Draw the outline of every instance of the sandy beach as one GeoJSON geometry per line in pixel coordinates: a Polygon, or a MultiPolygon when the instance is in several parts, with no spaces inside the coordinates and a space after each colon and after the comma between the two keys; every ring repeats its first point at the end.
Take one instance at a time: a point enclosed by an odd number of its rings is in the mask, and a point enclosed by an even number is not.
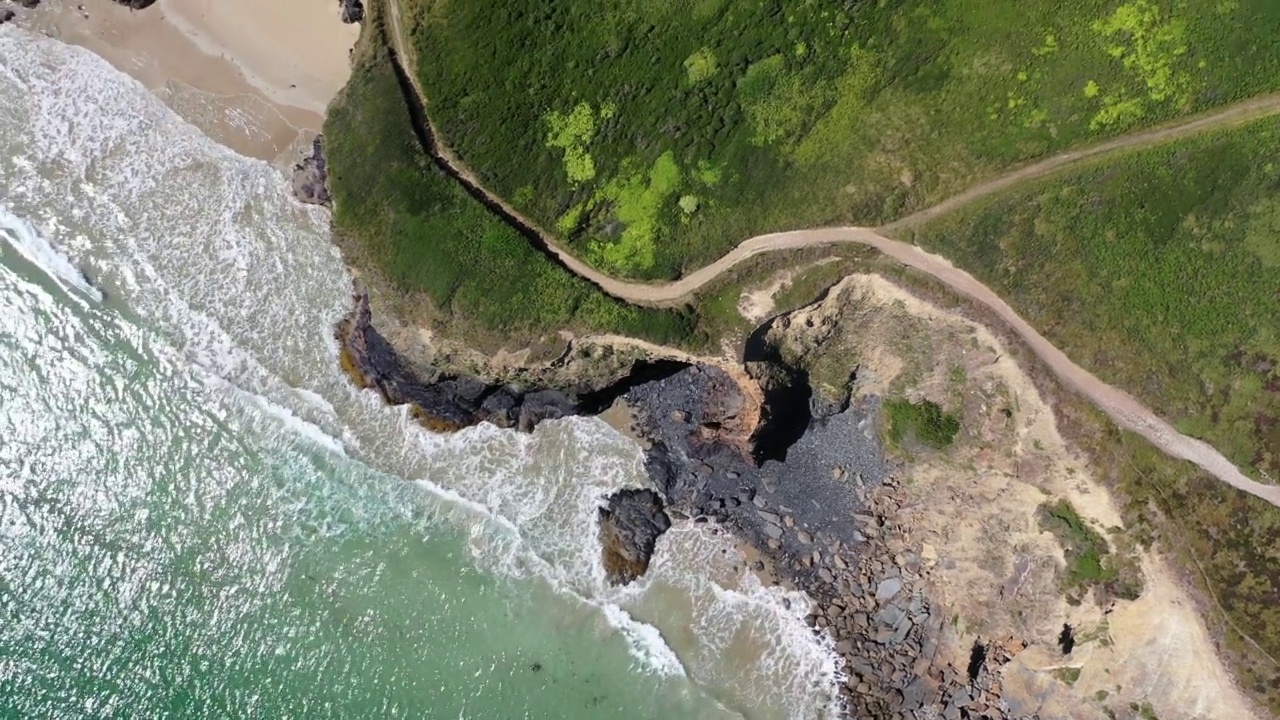
{"type": "Polygon", "coordinates": [[[298,147],[321,129],[325,107],[349,77],[349,53],[359,33],[359,26],[342,24],[338,2],[326,0],[167,0],[144,10],[132,10],[109,0],[47,0],[23,23],[58,39],[88,48],[146,85],[182,116],[218,141],[246,155],[271,161],[288,162],[298,147]]]}

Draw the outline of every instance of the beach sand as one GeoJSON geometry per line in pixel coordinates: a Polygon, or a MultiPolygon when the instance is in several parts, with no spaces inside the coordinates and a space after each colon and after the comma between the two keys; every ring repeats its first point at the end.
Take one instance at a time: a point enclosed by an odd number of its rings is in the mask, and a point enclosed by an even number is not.
{"type": "Polygon", "coordinates": [[[297,150],[321,129],[325,108],[349,77],[349,56],[360,27],[341,23],[339,4],[333,0],[166,0],[144,10],[132,10],[109,0],[49,0],[24,24],[61,40],[90,49],[147,86],[186,119],[218,141],[243,154],[283,164],[293,160],[297,150]]]}

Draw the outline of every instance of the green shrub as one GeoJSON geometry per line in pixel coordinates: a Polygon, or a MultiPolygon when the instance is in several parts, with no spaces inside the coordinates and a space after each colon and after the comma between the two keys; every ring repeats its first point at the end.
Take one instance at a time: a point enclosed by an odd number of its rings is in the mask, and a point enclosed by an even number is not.
{"type": "Polygon", "coordinates": [[[904,440],[913,439],[931,448],[942,449],[951,445],[960,429],[960,420],[953,415],[944,412],[938,404],[927,400],[915,404],[903,399],[885,402],[889,420],[889,440],[895,444],[901,444],[904,440]]]}

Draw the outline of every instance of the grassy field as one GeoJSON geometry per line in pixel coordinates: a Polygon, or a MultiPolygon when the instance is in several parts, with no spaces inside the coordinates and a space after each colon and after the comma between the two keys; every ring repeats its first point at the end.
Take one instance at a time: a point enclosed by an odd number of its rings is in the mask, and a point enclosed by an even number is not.
{"type": "Polygon", "coordinates": [[[515,344],[562,329],[617,332],[666,343],[687,343],[694,340],[694,321],[691,313],[638,308],[614,300],[547,259],[515,230],[502,222],[435,167],[421,149],[410,127],[408,112],[384,50],[364,41],[350,84],[330,109],[325,129],[335,203],[334,224],[358,258],[349,258],[380,276],[409,303],[428,303],[434,318],[467,338],[488,337],[515,344]]]}
{"type": "Polygon", "coordinates": [[[1280,195],[1280,167],[1280,123],[1272,120],[1178,145],[1137,153],[1016,192],[932,224],[915,234],[917,243],[943,254],[990,286],[1073,359],[1111,383],[1128,390],[1183,431],[1206,440],[1257,477],[1280,482],[1280,195]]]}
{"type": "Polygon", "coordinates": [[[609,272],[638,277],[670,277],[705,263],[742,239],[763,231],[839,221],[873,224],[896,217],[962,189],[977,177],[1028,158],[1280,87],[1280,4],[1257,0],[1092,0],[1065,4],[1043,0],[947,0],[931,4],[893,0],[829,3],[801,0],[627,0],[621,3],[405,0],[433,117],[450,143],[488,186],[567,240],[582,255],[609,272]]]}

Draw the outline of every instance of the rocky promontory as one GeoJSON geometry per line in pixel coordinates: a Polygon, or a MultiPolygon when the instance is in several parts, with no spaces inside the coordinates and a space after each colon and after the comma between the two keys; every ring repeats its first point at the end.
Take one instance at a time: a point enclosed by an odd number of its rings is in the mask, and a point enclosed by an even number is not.
{"type": "Polygon", "coordinates": [[[615,585],[628,584],[646,572],[658,538],[669,529],[671,522],[658,493],[648,489],[623,489],[609,496],[606,505],[599,510],[599,527],[604,566],[608,580],[615,585]]]}
{"type": "Polygon", "coordinates": [[[645,466],[656,489],[623,489],[604,500],[598,516],[603,563],[611,583],[628,584],[646,571],[658,537],[676,520],[719,523],[767,557],[779,581],[806,591],[816,602],[810,617],[816,632],[830,635],[848,670],[843,696],[852,717],[1015,718],[1001,710],[992,669],[1000,656],[982,648],[980,661],[961,669],[947,662],[938,647],[950,641],[943,618],[930,607],[927,573],[919,557],[908,550],[904,529],[894,522],[896,480],[881,451],[874,421],[878,407],[875,401],[818,406],[819,415],[789,405],[784,412],[772,412],[762,395],[723,368],[708,364],[664,362],[659,373],[644,363],[631,375],[604,386],[572,389],[529,388],[436,371],[415,372],[373,325],[368,294],[357,290],[354,310],[336,329],[343,367],[359,386],[377,390],[392,405],[409,405],[413,416],[433,431],[452,431],[483,422],[527,432],[545,419],[598,414],[621,398],[634,410],[636,431],[646,441],[645,466]],[[769,431],[769,421],[803,424],[800,430],[769,431]],[[760,453],[760,442],[777,443],[778,436],[796,439],[760,453]]]}

